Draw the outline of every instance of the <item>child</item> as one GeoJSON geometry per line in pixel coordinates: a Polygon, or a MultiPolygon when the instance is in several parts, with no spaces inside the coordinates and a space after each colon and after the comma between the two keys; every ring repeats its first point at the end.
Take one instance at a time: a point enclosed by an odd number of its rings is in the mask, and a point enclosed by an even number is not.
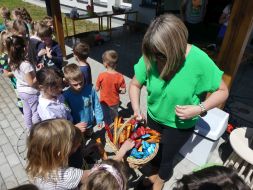
{"type": "Polygon", "coordinates": [[[29,30],[27,24],[22,20],[14,20],[12,28],[12,33],[16,35],[20,36],[26,39],[27,40],[28,40],[30,35],[29,34],[29,30]]]}
{"type": "MultiPolygon", "coordinates": [[[[75,151],[80,144],[81,140],[81,135],[79,130],[75,127],[68,121],[63,119],[55,119],[51,120],[46,120],[42,122],[35,125],[32,129],[27,141],[28,150],[27,155],[27,161],[28,159],[26,170],[30,178],[37,187],[42,190],[53,189],[74,189],[78,187],[79,183],[86,183],[88,176],[96,173],[100,168],[109,172],[113,176],[115,176],[114,182],[115,181],[117,172],[113,165],[108,164],[104,164],[104,168],[103,166],[95,168],[90,173],[90,170],[83,170],[71,167],[68,166],[68,159],[71,154],[75,151]]],[[[116,160],[121,160],[128,150],[129,150],[134,146],[134,142],[128,139],[122,146],[116,156],[116,160]]],[[[122,184],[118,184],[124,187],[123,179],[118,178],[118,180],[122,180],[122,184]]],[[[110,183],[108,177],[103,183],[110,183]]]]}
{"type": "Polygon", "coordinates": [[[1,7],[0,10],[0,14],[4,21],[4,23],[0,24],[0,32],[6,29],[6,23],[11,20],[10,17],[10,10],[9,9],[5,7],[1,7]]]}
{"type": "Polygon", "coordinates": [[[40,27],[43,25],[42,22],[37,21],[33,21],[31,24],[31,31],[32,29],[31,35],[29,40],[28,53],[28,58],[29,60],[32,64],[37,66],[37,62],[38,48],[41,42],[41,40],[38,36],[37,34],[40,27]]]}
{"type": "Polygon", "coordinates": [[[15,35],[12,36],[7,38],[6,41],[6,45],[8,53],[9,59],[9,65],[13,73],[17,80],[17,90],[20,98],[21,98],[23,105],[23,110],[26,127],[30,130],[32,126],[32,124],[39,122],[40,120],[37,110],[39,92],[36,88],[35,70],[33,66],[29,62],[25,60],[26,50],[26,43],[25,41],[22,37],[15,35]]]}
{"type": "Polygon", "coordinates": [[[45,16],[42,21],[48,26],[52,28],[53,31],[53,18],[49,16],[45,16]]]}
{"type": "Polygon", "coordinates": [[[15,92],[17,96],[17,105],[21,112],[23,113],[23,111],[22,106],[23,108],[22,102],[18,96],[16,85],[16,79],[13,74],[8,64],[8,56],[6,46],[6,39],[10,36],[8,32],[5,30],[1,32],[0,37],[0,66],[1,72],[2,72],[4,76],[9,78],[15,92]]]}
{"type": "Polygon", "coordinates": [[[41,37],[41,39],[43,43],[39,44],[38,49],[37,62],[42,64],[47,67],[54,67],[60,70],[62,70],[63,57],[61,49],[59,45],[56,41],[52,40],[52,35],[53,33],[52,28],[44,24],[39,28],[39,29],[37,34],[40,39],[41,37]]]}
{"type": "Polygon", "coordinates": [[[88,45],[88,44],[81,42],[76,44],[73,49],[74,55],[82,72],[84,76],[84,81],[86,81],[86,84],[92,84],[91,68],[90,67],[89,63],[87,61],[87,57],[88,59],[90,49],[88,45]]]}
{"type": "Polygon", "coordinates": [[[96,122],[100,127],[102,125],[103,121],[103,115],[101,107],[95,89],[89,84],[85,84],[84,78],[82,73],[78,65],[74,64],[70,64],[65,66],[63,70],[65,79],[68,84],[69,84],[70,88],[66,91],[64,92],[64,96],[67,104],[68,104],[71,109],[71,113],[73,118],[74,125],[75,123],[84,122],[87,124],[87,128],[93,127],[96,122]],[[96,117],[96,121],[95,123],[95,119],[96,117]]]}
{"type": "Polygon", "coordinates": [[[100,189],[107,190],[126,190],[127,188],[127,183],[126,172],[125,168],[123,164],[117,161],[110,159],[111,160],[106,160],[102,162],[102,164],[95,165],[91,170],[90,173],[85,182],[86,183],[82,185],[81,190],[102,190],[100,189]]]}
{"type": "Polygon", "coordinates": [[[225,166],[213,166],[191,173],[193,174],[184,175],[177,183],[177,187],[173,188],[173,190],[250,190],[250,189],[245,183],[238,175],[233,169],[224,167],[225,166]]]}
{"type": "Polygon", "coordinates": [[[109,50],[104,53],[102,57],[104,66],[105,66],[106,70],[105,72],[99,74],[96,84],[96,90],[99,91],[100,89],[100,100],[105,120],[105,123],[110,124],[112,123],[114,118],[119,115],[118,114],[118,109],[120,100],[119,95],[119,93],[123,93],[122,94],[126,93],[126,86],[125,81],[123,75],[119,73],[115,70],[117,63],[118,59],[118,55],[116,51],[112,50],[109,50]]]}
{"type": "Polygon", "coordinates": [[[13,9],[11,13],[13,20],[22,20],[22,12],[21,8],[16,8],[14,9],[13,9]]]}
{"type": "Polygon", "coordinates": [[[218,33],[218,41],[220,44],[223,39],[225,35],[225,34],[228,24],[231,12],[232,6],[232,2],[227,5],[226,6],[223,10],[222,14],[219,19],[219,24],[221,24],[221,26],[218,33]]]}
{"type": "Polygon", "coordinates": [[[39,101],[38,110],[39,115],[42,120],[57,118],[63,118],[72,121],[72,116],[71,118],[70,110],[64,103],[64,98],[61,94],[63,87],[63,82],[61,74],[56,70],[52,68],[43,68],[36,73],[36,77],[39,87],[41,93],[39,97],[39,101]]]}

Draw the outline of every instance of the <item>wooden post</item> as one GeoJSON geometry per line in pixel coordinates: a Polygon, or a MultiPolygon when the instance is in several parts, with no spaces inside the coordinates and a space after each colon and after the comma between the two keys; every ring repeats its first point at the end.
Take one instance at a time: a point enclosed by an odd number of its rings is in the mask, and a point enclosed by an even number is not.
{"type": "Polygon", "coordinates": [[[49,1],[51,6],[51,11],[53,19],[55,32],[56,34],[56,39],[60,46],[62,51],[63,57],[66,57],[65,43],[64,40],[64,33],[62,20],[61,13],[60,4],[59,0],[47,0],[45,1],[49,1]]]}
{"type": "Polygon", "coordinates": [[[217,59],[217,63],[221,68],[224,72],[224,80],[227,85],[230,88],[233,81],[236,73],[241,62],[242,57],[249,39],[252,30],[253,24],[253,0],[234,0],[234,2],[229,22],[225,36],[217,59]]]}

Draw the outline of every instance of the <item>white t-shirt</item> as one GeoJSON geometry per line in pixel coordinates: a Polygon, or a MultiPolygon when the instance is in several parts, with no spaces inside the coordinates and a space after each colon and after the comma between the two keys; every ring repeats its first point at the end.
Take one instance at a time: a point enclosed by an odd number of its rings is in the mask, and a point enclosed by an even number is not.
{"type": "Polygon", "coordinates": [[[55,177],[50,179],[46,181],[39,177],[35,178],[34,183],[40,190],[66,190],[77,189],[78,186],[81,181],[81,179],[83,175],[83,170],[71,167],[67,168],[61,168],[56,172],[58,173],[57,178],[55,177]]]}
{"type": "Polygon", "coordinates": [[[25,79],[25,75],[33,71],[35,72],[35,70],[31,63],[30,63],[27,61],[23,61],[20,65],[19,69],[14,70],[13,73],[17,80],[17,91],[29,94],[37,94],[38,92],[39,91],[30,86],[29,85],[25,79]]]}
{"type": "Polygon", "coordinates": [[[39,103],[37,109],[39,115],[42,121],[43,120],[50,119],[61,118],[66,119],[72,121],[71,111],[70,108],[67,107],[64,102],[64,98],[63,95],[59,95],[57,98],[57,100],[51,100],[44,98],[41,94],[39,97],[39,103]]]}

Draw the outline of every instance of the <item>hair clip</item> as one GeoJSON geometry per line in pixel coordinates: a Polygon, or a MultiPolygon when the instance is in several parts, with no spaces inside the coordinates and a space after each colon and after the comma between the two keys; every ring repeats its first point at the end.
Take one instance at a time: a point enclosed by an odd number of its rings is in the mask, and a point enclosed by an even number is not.
{"type": "Polygon", "coordinates": [[[12,43],[13,40],[13,37],[11,36],[8,37],[12,43]]]}

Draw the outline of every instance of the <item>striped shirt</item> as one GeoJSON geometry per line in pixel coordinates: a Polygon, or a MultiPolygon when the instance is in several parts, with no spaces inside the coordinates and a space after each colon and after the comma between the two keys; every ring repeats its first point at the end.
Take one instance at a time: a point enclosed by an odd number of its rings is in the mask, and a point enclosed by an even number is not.
{"type": "Polygon", "coordinates": [[[56,172],[58,173],[57,177],[51,177],[50,179],[46,180],[39,177],[36,177],[34,181],[34,184],[41,190],[66,190],[79,189],[77,188],[81,180],[83,174],[83,170],[71,167],[68,168],[61,168],[56,172]]]}

